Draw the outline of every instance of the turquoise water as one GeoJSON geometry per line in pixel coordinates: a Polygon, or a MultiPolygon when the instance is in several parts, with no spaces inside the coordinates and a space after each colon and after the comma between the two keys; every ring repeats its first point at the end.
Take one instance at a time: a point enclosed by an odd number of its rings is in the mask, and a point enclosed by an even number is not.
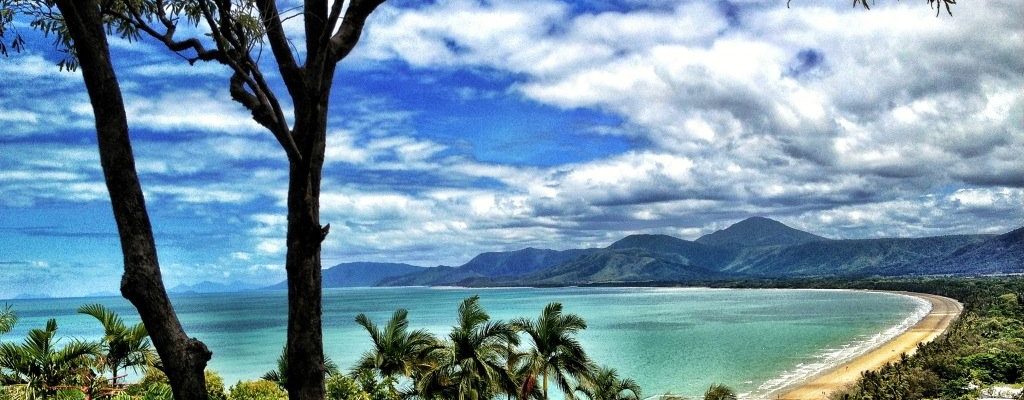
{"type": "MultiPolygon", "coordinates": [[[[411,326],[444,335],[454,323],[457,305],[463,299],[477,293],[492,318],[535,317],[547,302],[562,302],[566,311],[584,317],[590,326],[580,337],[593,359],[637,380],[647,396],[667,392],[695,396],[712,383],[724,383],[743,393],[758,393],[765,383],[810,364],[832,362],[823,356],[852,343],[862,343],[920,312],[921,302],[909,297],[887,294],[844,291],[619,288],[493,289],[370,288],[325,290],[324,297],[325,344],[328,355],[345,369],[371,344],[366,334],[352,319],[361,311],[382,325],[396,308],[408,308],[411,326]]],[[[173,301],[188,332],[204,341],[215,354],[209,365],[229,382],[257,378],[275,365],[286,334],[286,294],[282,291],[177,296],[173,301]]],[[[111,307],[131,321],[135,310],[120,297],[0,301],[11,304],[21,318],[14,332],[4,336],[3,340],[19,340],[29,328],[41,327],[50,316],[58,319],[61,337],[98,338],[103,331],[91,317],[74,314],[79,305],[98,302],[111,307]]]]}

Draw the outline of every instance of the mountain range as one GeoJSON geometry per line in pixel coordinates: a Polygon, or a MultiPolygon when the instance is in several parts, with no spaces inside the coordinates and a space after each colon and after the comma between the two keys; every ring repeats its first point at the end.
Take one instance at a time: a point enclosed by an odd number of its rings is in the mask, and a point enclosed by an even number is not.
{"type": "MultiPolygon", "coordinates": [[[[381,263],[345,263],[324,270],[324,287],[381,286],[495,286],[528,285],[533,286],[607,284],[690,283],[732,279],[773,278],[1012,274],[1024,273],[1024,227],[1002,235],[957,235],[919,238],[830,239],[793,228],[769,218],[753,217],[692,241],[665,235],[630,235],[604,248],[557,250],[529,248],[514,251],[482,253],[463,265],[426,268],[403,264],[381,263]]],[[[280,289],[286,287],[283,282],[270,287],[280,289]]]]}

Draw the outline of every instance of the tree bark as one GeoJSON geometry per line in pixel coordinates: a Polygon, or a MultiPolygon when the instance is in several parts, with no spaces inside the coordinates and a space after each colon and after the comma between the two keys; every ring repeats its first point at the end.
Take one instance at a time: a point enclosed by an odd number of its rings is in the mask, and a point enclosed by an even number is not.
{"type": "Polygon", "coordinates": [[[99,151],[103,171],[119,233],[124,261],[124,273],[121,284],[122,295],[136,306],[163,364],[176,400],[206,400],[204,369],[212,354],[201,341],[187,336],[177,318],[162,281],[154,238],[134,160],[122,95],[109,55],[109,49],[98,5],[95,0],[56,0],[57,6],[63,17],[74,45],[95,116],[99,151]]]}
{"type": "Polygon", "coordinates": [[[313,400],[323,400],[325,395],[324,381],[325,373],[322,328],[321,246],[327,234],[326,228],[320,225],[320,205],[319,201],[325,150],[328,101],[334,69],[333,64],[324,67],[326,79],[313,78],[307,81],[305,93],[316,94],[296,101],[296,121],[294,133],[302,159],[290,161],[289,174],[287,247],[286,264],[289,306],[287,348],[288,371],[287,386],[290,399],[313,400]]]}

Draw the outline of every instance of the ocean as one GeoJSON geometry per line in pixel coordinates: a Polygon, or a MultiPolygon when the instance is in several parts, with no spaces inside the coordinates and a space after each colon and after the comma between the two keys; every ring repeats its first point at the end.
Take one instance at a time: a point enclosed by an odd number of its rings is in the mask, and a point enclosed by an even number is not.
{"type": "MultiPolygon", "coordinates": [[[[423,328],[442,336],[454,325],[458,303],[476,293],[493,319],[535,318],[548,302],[563,302],[565,312],[582,316],[590,325],[579,337],[591,357],[600,364],[611,366],[641,384],[645,397],[670,392],[697,398],[712,383],[723,383],[752,399],[856,355],[898,333],[927,313],[927,303],[909,296],[861,291],[669,288],[517,288],[485,289],[415,287],[331,289],[324,290],[325,352],[346,371],[371,344],[368,335],[354,321],[355,314],[365,313],[382,326],[396,308],[408,308],[411,329],[423,328]]],[[[236,293],[179,295],[172,298],[180,318],[188,333],[204,341],[214,353],[209,367],[220,373],[228,384],[245,379],[255,379],[274,367],[286,334],[286,293],[282,291],[256,291],[236,293]]],[[[12,306],[20,318],[14,331],[0,338],[5,341],[20,341],[27,329],[41,327],[49,317],[58,319],[58,337],[96,339],[103,335],[99,323],[90,317],[74,313],[82,304],[101,303],[120,313],[127,321],[138,322],[134,309],[120,297],[0,300],[12,306]]]]}

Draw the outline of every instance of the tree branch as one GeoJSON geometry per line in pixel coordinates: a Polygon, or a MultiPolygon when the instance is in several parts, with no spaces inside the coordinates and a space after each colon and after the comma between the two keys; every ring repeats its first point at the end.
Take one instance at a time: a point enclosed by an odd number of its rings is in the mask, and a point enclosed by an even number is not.
{"type": "Polygon", "coordinates": [[[185,57],[192,65],[196,60],[224,62],[224,54],[217,49],[207,50],[202,42],[195,38],[190,38],[185,40],[179,41],[174,40],[175,26],[172,21],[168,20],[165,16],[158,16],[162,23],[169,28],[162,34],[148,24],[139,11],[132,2],[126,2],[130,16],[115,11],[108,8],[104,10],[104,14],[117,18],[133,26],[162,43],[170,50],[176,52],[180,52],[191,49],[196,53],[196,57],[185,57]]]}
{"type": "Polygon", "coordinates": [[[302,88],[302,70],[297,64],[284,32],[280,15],[274,0],[256,0],[257,8],[260,14],[261,21],[266,31],[267,38],[277,63],[284,82],[292,97],[297,98],[302,88]]]}
{"type": "Polygon", "coordinates": [[[354,48],[360,37],[367,18],[385,0],[352,0],[346,12],[341,26],[336,34],[330,39],[330,46],[331,54],[336,63],[346,57],[354,48]]]}
{"type": "Polygon", "coordinates": [[[281,123],[284,114],[280,112],[280,107],[268,106],[266,97],[254,95],[246,90],[248,78],[236,72],[230,79],[230,94],[234,100],[250,110],[255,121],[268,129],[274,136],[285,151],[289,159],[298,161],[302,159],[297,146],[286,125],[281,123]]]}

